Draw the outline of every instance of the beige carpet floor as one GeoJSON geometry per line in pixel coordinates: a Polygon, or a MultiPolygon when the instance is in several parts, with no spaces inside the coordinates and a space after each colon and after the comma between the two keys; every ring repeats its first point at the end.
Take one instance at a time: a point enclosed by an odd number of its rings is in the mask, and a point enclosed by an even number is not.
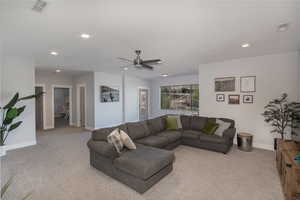
{"type": "Polygon", "coordinates": [[[283,197],[278,175],[275,166],[274,152],[256,149],[250,153],[242,152],[234,148],[228,155],[185,146],[180,146],[175,149],[176,161],[172,172],[144,194],[139,194],[126,186],[100,172],[89,165],[89,154],[86,143],[90,136],[90,133],[79,129],[71,128],[45,132],[40,134],[37,145],[9,152],[2,160],[1,178],[2,182],[6,180],[11,176],[14,176],[14,182],[8,192],[8,199],[13,200],[18,200],[28,192],[33,191],[31,200],[149,200],[283,200],[283,197]]]}

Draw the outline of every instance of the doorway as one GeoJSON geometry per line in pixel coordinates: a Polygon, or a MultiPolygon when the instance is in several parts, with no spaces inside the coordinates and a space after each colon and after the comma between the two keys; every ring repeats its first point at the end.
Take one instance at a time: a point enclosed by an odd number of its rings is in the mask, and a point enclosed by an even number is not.
{"type": "Polygon", "coordinates": [[[86,128],[86,86],[84,85],[77,85],[77,126],[79,127],[86,128]]]}
{"type": "MultiPolygon", "coordinates": [[[[35,99],[35,107],[36,113],[35,111],[36,125],[36,130],[43,130],[45,128],[44,125],[44,102],[43,97],[44,99],[43,95],[36,98],[35,99]]],[[[36,86],[35,89],[35,94],[37,94],[45,91],[43,86],[36,86]]]]}
{"type": "Polygon", "coordinates": [[[145,88],[139,88],[139,118],[140,121],[145,120],[149,119],[148,118],[149,112],[149,89],[145,88]]]}
{"type": "Polygon", "coordinates": [[[53,102],[54,124],[54,128],[62,128],[70,126],[71,122],[71,89],[66,87],[53,87],[53,102]]]}

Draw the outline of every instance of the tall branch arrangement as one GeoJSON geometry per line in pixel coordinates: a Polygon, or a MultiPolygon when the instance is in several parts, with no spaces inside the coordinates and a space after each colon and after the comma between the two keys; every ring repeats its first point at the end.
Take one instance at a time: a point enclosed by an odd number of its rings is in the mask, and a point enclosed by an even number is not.
{"type": "Polygon", "coordinates": [[[296,102],[289,102],[287,98],[288,96],[285,92],[282,96],[271,101],[264,107],[265,109],[264,113],[262,114],[265,118],[265,122],[270,123],[273,128],[272,133],[276,133],[280,134],[282,139],[284,139],[284,135],[286,134],[286,128],[290,127],[295,128],[295,123],[292,122],[300,122],[300,103],[296,102]]]}
{"type": "Polygon", "coordinates": [[[2,120],[0,130],[0,146],[4,145],[7,138],[10,133],[17,128],[24,122],[20,121],[14,122],[16,118],[20,116],[24,111],[26,107],[27,106],[18,107],[15,105],[19,102],[30,99],[36,98],[42,95],[44,93],[42,92],[40,93],[19,98],[19,93],[16,93],[12,99],[4,107],[0,107],[3,117],[2,115],[2,120]]]}

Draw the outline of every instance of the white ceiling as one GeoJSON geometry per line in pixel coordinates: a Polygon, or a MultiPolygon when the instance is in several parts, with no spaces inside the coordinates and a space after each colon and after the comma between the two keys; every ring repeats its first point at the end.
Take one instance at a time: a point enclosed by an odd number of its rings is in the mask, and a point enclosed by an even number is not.
{"type": "Polygon", "coordinates": [[[6,54],[14,54],[31,57],[35,60],[38,68],[55,68],[59,65],[62,69],[104,71],[110,72],[119,71],[121,66],[128,64],[118,61],[116,57],[134,58],[134,49],[139,49],[143,51],[142,55],[143,59],[160,58],[165,62],[157,66],[154,72],[136,70],[130,69],[128,73],[144,78],[151,78],[156,77],[161,73],[167,73],[172,75],[197,73],[198,64],[229,59],[262,55],[296,50],[300,49],[300,0],[294,0],[48,0],[49,4],[42,13],[33,12],[31,8],[35,0],[0,0],[0,37],[4,42],[6,54]],[[288,32],[277,32],[276,28],[280,23],[291,23],[288,32]],[[91,40],[83,40],[79,37],[82,32],[92,34],[91,40]],[[241,48],[240,45],[245,42],[251,43],[251,48],[241,48]],[[49,55],[50,50],[59,51],[59,56],[54,56],[49,55]]]}

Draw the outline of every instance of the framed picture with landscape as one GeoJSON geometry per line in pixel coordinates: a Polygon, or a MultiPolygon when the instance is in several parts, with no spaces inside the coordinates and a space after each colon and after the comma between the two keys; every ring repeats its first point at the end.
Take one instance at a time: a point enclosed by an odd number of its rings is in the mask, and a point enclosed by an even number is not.
{"type": "Polygon", "coordinates": [[[228,95],[228,104],[231,104],[236,105],[240,104],[240,95],[228,95]]]}
{"type": "Polygon", "coordinates": [[[234,92],[235,90],[235,85],[236,81],[235,77],[224,77],[220,78],[215,78],[215,92],[234,92]]]}
{"type": "Polygon", "coordinates": [[[119,87],[105,86],[100,86],[100,100],[102,103],[113,102],[119,102],[119,87]]]}
{"type": "Polygon", "coordinates": [[[179,85],[161,86],[160,91],[160,99],[161,109],[164,110],[179,110],[198,111],[199,109],[199,85],[197,84],[191,84],[187,85],[179,85]]]}

